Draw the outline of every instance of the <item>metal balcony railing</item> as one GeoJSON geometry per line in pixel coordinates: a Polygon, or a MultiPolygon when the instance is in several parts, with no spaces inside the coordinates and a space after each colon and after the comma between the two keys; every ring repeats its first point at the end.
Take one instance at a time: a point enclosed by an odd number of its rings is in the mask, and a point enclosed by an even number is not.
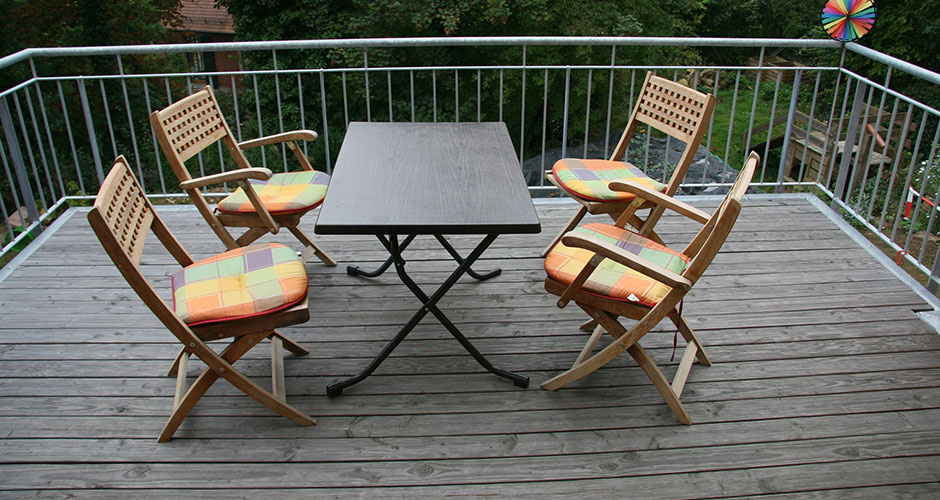
{"type": "MultiPolygon", "coordinates": [[[[22,74],[0,93],[0,217],[1,258],[38,233],[65,205],[93,198],[114,156],[126,155],[152,197],[182,197],[172,172],[168,173],[147,120],[148,115],[210,82],[217,88],[231,126],[243,140],[301,127],[317,130],[321,139],[304,147],[316,167],[330,172],[349,121],[506,121],[509,126],[521,165],[535,197],[553,194],[541,175],[558,157],[605,157],[616,142],[647,69],[717,96],[719,103],[700,151],[700,158],[682,186],[686,192],[709,192],[728,184],[750,150],[757,150],[764,160],[752,187],[774,192],[809,188],[826,197],[856,225],[866,227],[930,277],[931,289],[940,281],[940,254],[927,243],[940,226],[935,220],[940,196],[937,147],[940,134],[938,103],[924,103],[891,87],[896,75],[940,87],[940,75],[864,47],[825,40],[570,37],[519,37],[515,38],[435,38],[324,40],[30,49],[0,59],[0,68],[8,76],[22,74]],[[681,64],[704,52],[750,54],[748,65],[681,64]],[[193,61],[221,54],[238,59],[240,70],[208,72],[192,68],[193,61]],[[63,59],[94,74],[46,74],[42,70],[63,59]],[[877,81],[851,68],[851,60],[862,60],[877,81]],[[462,49],[466,60],[454,57],[439,59],[441,49],[462,49]],[[307,67],[309,59],[333,61],[326,67],[307,67]],[[832,64],[805,65],[798,60],[824,60],[832,64]]],[[[648,134],[632,144],[629,159],[653,175],[668,175],[670,142],[648,134]]],[[[268,147],[251,160],[272,169],[288,167],[286,150],[268,147]]],[[[219,153],[202,153],[197,160],[201,175],[232,168],[219,153]]]]}

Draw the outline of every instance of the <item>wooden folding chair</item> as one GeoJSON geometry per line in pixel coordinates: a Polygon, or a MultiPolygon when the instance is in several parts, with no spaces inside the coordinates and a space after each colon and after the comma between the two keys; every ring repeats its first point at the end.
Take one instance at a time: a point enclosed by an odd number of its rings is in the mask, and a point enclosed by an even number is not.
{"type": "MultiPolygon", "coordinates": [[[[611,190],[609,182],[618,179],[628,179],[670,196],[674,196],[693,161],[696,152],[707,129],[716,101],[714,95],[702,93],[648,72],[635,107],[620,139],[609,160],[564,158],[555,163],[552,170],[546,172],[546,179],[582,205],[542,253],[544,257],[564,234],[575,228],[587,213],[596,214],[608,213],[615,221],[635,200],[633,193],[611,190]],[[666,134],[686,145],[667,185],[650,177],[641,170],[624,159],[628,147],[640,123],[666,134]]],[[[647,200],[638,208],[651,210],[645,220],[635,216],[627,222],[641,233],[662,244],[653,228],[666,209],[647,200]]]]}
{"type": "Polygon", "coordinates": [[[705,366],[712,364],[700,341],[681,314],[681,301],[708,267],[726,239],[740,211],[741,201],[760,159],[753,151],[725,199],[711,216],[678,200],[631,181],[613,181],[610,188],[634,194],[637,199],[670,209],[702,224],[702,228],[681,253],[623,227],[632,215],[630,208],[614,224],[592,223],[579,227],[565,235],[546,257],[545,266],[548,276],[545,282],[546,290],[560,297],[556,305],[563,309],[571,299],[592,318],[582,328],[593,328],[593,333],[570,369],[544,382],[541,388],[556,390],[595,371],[626,351],[633,357],[663,396],[680,422],[691,425],[691,418],[679,399],[695,358],[705,366]],[[671,384],[639,343],[640,339],[667,316],[688,343],[671,384]],[[606,330],[613,338],[611,343],[592,355],[596,343],[606,330]],[[616,319],[621,316],[637,321],[629,331],[616,319]]]}
{"type": "Polygon", "coordinates": [[[307,261],[314,254],[327,265],[336,266],[335,261],[319,248],[298,226],[303,215],[317,207],[324,199],[330,176],[324,172],[315,171],[295,141],[314,141],[318,135],[309,129],[287,132],[238,143],[223,116],[211,87],[207,86],[202,90],[150,115],[150,122],[165,156],[180,182],[180,189],[186,192],[210,226],[229,250],[250,244],[268,232],[277,233],[281,226],[285,227],[304,245],[303,260],[307,261]],[[285,142],[302,167],[302,172],[273,173],[268,169],[251,166],[243,151],[252,148],[285,142]],[[221,139],[238,168],[227,172],[195,178],[190,175],[185,162],[221,139]],[[216,211],[212,211],[200,188],[235,181],[241,187],[217,204],[216,211]],[[249,228],[236,240],[225,227],[249,228]]]}
{"type": "Polygon", "coordinates": [[[313,425],[316,421],[286,402],[283,363],[283,347],[297,355],[307,355],[306,350],[277,332],[276,328],[302,323],[310,319],[307,304],[307,281],[304,265],[293,250],[279,244],[259,244],[231,250],[196,263],[170,232],[142,191],[124,157],[120,155],[103,183],[88,219],[102,245],[129,284],[157,317],[183,345],[170,371],[169,376],[177,375],[174,409],[157,441],[168,441],[198,400],[218,378],[222,378],[265,406],[301,426],[313,425]],[[146,237],[150,229],[183,269],[172,275],[173,307],[168,306],[141,271],[140,263],[146,237]],[[236,369],[232,365],[252,348],[266,338],[271,342],[272,374],[272,391],[265,390],[236,369]],[[208,366],[186,391],[187,363],[192,353],[208,366]],[[220,353],[216,353],[206,341],[232,337],[232,342],[220,353]]]}

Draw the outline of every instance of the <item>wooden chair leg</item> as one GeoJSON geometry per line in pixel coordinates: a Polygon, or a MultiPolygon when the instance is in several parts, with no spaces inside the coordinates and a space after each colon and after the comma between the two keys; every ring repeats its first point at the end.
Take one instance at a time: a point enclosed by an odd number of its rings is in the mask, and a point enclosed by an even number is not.
{"type": "Polygon", "coordinates": [[[687,342],[696,346],[696,356],[701,364],[705,366],[711,366],[712,363],[703,345],[700,340],[686,321],[684,317],[680,316],[677,312],[669,316],[669,317],[687,342]]]}
{"type": "Polygon", "coordinates": [[[659,391],[665,400],[667,404],[681,423],[688,425],[692,424],[691,418],[681,402],[678,395],[674,392],[670,384],[659,368],[639,344],[635,343],[626,350],[640,366],[659,391]]]}
{"type": "Polygon", "coordinates": [[[282,402],[286,402],[286,391],[283,362],[284,352],[284,345],[282,339],[275,335],[270,336],[271,362],[271,392],[274,397],[282,402]]]}
{"type": "Polygon", "coordinates": [[[580,330],[586,332],[590,333],[594,331],[598,324],[595,320],[588,320],[579,327],[580,330]]]}
{"type": "Polygon", "coordinates": [[[599,313],[597,319],[600,324],[597,328],[603,328],[613,336],[616,340],[599,351],[589,358],[577,362],[568,370],[544,382],[541,387],[547,390],[556,390],[593,372],[610,362],[625,351],[630,345],[622,340],[626,332],[622,325],[602,311],[593,308],[580,303],[576,304],[593,317],[595,312],[599,313]]]}
{"type": "Polygon", "coordinates": [[[276,331],[274,331],[271,338],[275,337],[279,338],[282,342],[285,348],[293,354],[297,356],[303,356],[309,354],[309,351],[302,347],[298,344],[289,338],[283,335],[276,331]]]}
{"type": "Polygon", "coordinates": [[[188,357],[189,353],[187,351],[185,347],[182,347],[176,356],[168,372],[168,376],[173,376],[177,375],[179,365],[184,355],[188,357]]]}
{"type": "MultiPolygon", "coordinates": [[[[220,373],[208,368],[202,372],[183,397],[179,399],[157,442],[164,442],[169,440],[198,401],[215,381],[222,377],[246,394],[270,409],[299,425],[306,426],[315,424],[315,420],[294,407],[279,399],[250,380],[237,370],[233,368],[220,373]]],[[[231,365],[266,337],[273,336],[273,331],[242,336],[232,342],[219,356],[231,365]]]]}
{"type": "Polygon", "coordinates": [[[562,237],[565,234],[575,228],[587,213],[588,209],[582,205],[569,221],[553,239],[549,245],[544,249],[540,255],[541,257],[545,257],[562,237]]]}
{"type": "Polygon", "coordinates": [[[241,235],[236,241],[240,248],[249,245],[255,241],[269,232],[267,228],[264,227],[260,228],[251,228],[241,235]]]}
{"type": "Polygon", "coordinates": [[[310,257],[309,252],[311,252],[317,256],[325,265],[332,267],[336,266],[336,262],[313,242],[311,239],[296,226],[288,226],[288,228],[293,235],[305,246],[305,249],[302,258],[305,263],[310,257]]]}

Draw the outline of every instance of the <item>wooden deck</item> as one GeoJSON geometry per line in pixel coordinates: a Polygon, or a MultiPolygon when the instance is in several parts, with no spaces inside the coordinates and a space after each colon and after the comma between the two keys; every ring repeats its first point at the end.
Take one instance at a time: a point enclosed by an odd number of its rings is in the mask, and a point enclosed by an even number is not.
{"type": "MultiPolygon", "coordinates": [[[[577,330],[584,314],[573,305],[560,311],[542,288],[543,271],[537,253],[572,212],[572,205],[540,204],[542,235],[499,238],[477,267],[502,266],[504,274],[484,284],[464,278],[442,302],[442,308],[493,362],[533,378],[527,391],[482,370],[430,316],[373,376],[334,399],[325,397],[325,384],[357,373],[416,308],[416,301],[392,272],[371,281],[346,275],[345,263],[377,264],[386,254],[369,238],[318,238],[341,267],[308,263],[312,315],[308,323],[284,331],[311,351],[308,357],[286,359],[288,401],[317,418],[316,427],[298,428],[220,382],[201,400],[169,444],[155,442],[173,402],[174,380],[164,375],[178,346],[125,283],[94,238],[82,211],[77,211],[0,284],[0,498],[159,498],[430,497],[459,496],[532,497],[546,494],[584,498],[938,498],[940,494],[940,336],[913,312],[932,308],[804,198],[746,199],[741,218],[723,252],[686,301],[684,312],[710,351],[714,367],[695,366],[682,397],[696,425],[679,425],[656,390],[628,357],[557,393],[542,391],[539,383],[570,364],[586,337],[577,330]]],[[[221,250],[220,244],[194,210],[175,208],[162,213],[185,246],[199,258],[221,250]]],[[[409,270],[426,285],[437,284],[453,266],[432,238],[423,238],[409,248],[409,270]]],[[[673,332],[664,329],[643,342],[669,375],[673,332]]],[[[164,286],[173,267],[168,254],[146,253],[144,270],[164,286]]],[[[658,227],[669,242],[691,237],[693,226],[669,216],[658,227]]],[[[263,384],[269,369],[264,348],[239,364],[263,384]]],[[[464,250],[476,241],[455,237],[452,241],[464,250]]],[[[696,201],[703,208],[714,207],[714,201],[696,201]]],[[[290,234],[276,238],[293,245],[290,234]]]]}

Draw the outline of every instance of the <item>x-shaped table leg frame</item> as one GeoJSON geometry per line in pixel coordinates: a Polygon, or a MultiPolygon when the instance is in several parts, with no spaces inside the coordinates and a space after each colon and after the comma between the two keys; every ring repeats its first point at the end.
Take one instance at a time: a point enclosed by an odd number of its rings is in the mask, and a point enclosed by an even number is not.
{"type": "MultiPolygon", "coordinates": [[[[416,311],[398,333],[369,364],[363,371],[349,379],[328,385],[327,394],[332,397],[341,394],[344,388],[351,386],[365,379],[379,366],[430,311],[438,320],[474,358],[478,363],[492,373],[512,380],[515,385],[526,388],[530,380],[527,376],[501,369],[494,366],[484,357],[437,306],[436,304],[459,279],[465,272],[478,279],[487,279],[499,274],[500,268],[481,275],[470,271],[472,265],[496,238],[497,234],[488,234],[464,260],[441,235],[434,235],[444,246],[459,265],[436,291],[430,297],[414,282],[404,269],[405,262],[401,255],[402,250],[413,240],[415,235],[408,235],[400,246],[397,235],[391,235],[387,238],[383,235],[377,235],[391,254],[389,261],[395,265],[396,271],[402,281],[422,303],[422,307],[416,311]]],[[[381,274],[391,264],[387,262],[375,275],[381,274]]]]}

